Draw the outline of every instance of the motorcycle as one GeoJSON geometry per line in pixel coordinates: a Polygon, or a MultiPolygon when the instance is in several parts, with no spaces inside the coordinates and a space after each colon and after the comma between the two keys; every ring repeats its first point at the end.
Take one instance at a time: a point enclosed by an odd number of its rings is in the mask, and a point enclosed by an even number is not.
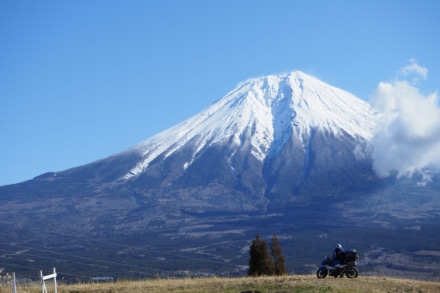
{"type": "Polygon", "coordinates": [[[321,267],[317,270],[316,274],[319,279],[324,278],[328,276],[332,276],[336,278],[339,277],[344,277],[344,273],[348,278],[355,278],[357,277],[359,273],[356,267],[356,262],[354,261],[349,261],[342,264],[333,264],[333,262],[331,258],[325,257],[321,264],[321,267]]]}

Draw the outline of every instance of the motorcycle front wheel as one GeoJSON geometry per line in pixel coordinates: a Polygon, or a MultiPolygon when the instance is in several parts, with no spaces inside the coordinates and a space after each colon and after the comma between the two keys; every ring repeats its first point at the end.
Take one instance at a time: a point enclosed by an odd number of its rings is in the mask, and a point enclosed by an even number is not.
{"type": "Polygon", "coordinates": [[[347,269],[345,272],[346,276],[349,278],[356,278],[358,276],[358,272],[357,268],[353,267],[354,268],[347,269]]]}
{"type": "Polygon", "coordinates": [[[327,269],[323,268],[320,268],[318,269],[316,274],[319,279],[324,278],[328,275],[328,273],[327,269]]]}

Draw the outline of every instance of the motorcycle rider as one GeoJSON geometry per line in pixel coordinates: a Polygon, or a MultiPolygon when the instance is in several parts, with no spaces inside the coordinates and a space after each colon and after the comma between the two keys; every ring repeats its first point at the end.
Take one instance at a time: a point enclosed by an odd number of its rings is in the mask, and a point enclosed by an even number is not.
{"type": "Polygon", "coordinates": [[[333,253],[333,264],[339,264],[343,263],[344,259],[344,254],[345,252],[341,244],[337,244],[335,249],[333,253]]]}
{"type": "Polygon", "coordinates": [[[337,268],[338,269],[337,274],[338,272],[338,275],[341,270],[341,266],[344,262],[344,256],[345,252],[341,244],[337,244],[335,249],[333,252],[333,257],[332,262],[333,266],[337,268]]]}

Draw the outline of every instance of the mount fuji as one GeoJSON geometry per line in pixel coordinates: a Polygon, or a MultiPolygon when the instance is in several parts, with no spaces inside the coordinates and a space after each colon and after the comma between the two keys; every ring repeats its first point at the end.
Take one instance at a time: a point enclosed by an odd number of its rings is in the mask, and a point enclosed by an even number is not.
{"type": "Polygon", "coordinates": [[[366,140],[371,138],[374,125],[372,110],[369,105],[347,92],[330,86],[301,72],[294,72],[287,74],[252,79],[240,84],[223,98],[199,114],[178,125],[143,142],[128,151],[137,151],[142,154],[143,159],[123,178],[129,178],[138,175],[148,167],[149,163],[162,154],[165,158],[191,143],[194,149],[191,160],[185,163],[184,168],[188,167],[203,149],[217,145],[229,145],[231,149],[240,149],[249,153],[261,162],[276,156],[290,139],[296,140],[306,150],[310,144],[311,138],[316,131],[336,137],[340,137],[346,134],[355,139],[366,140]]]}
{"type": "Polygon", "coordinates": [[[62,172],[51,173],[38,177],[35,181],[56,181],[74,180],[90,186],[100,185],[98,196],[108,193],[120,196],[134,196],[144,198],[156,198],[160,201],[179,202],[178,207],[198,211],[237,211],[266,210],[269,205],[276,206],[330,196],[342,196],[347,192],[362,192],[375,181],[367,146],[375,126],[373,110],[367,103],[349,93],[326,84],[301,72],[283,74],[251,79],[239,85],[225,96],[197,115],[118,154],[90,164],[62,172]]]}
{"type": "MultiPolygon", "coordinates": [[[[276,234],[290,246],[286,250],[292,260],[296,250],[307,250],[289,269],[307,273],[317,254],[343,240],[364,250],[366,269],[370,265],[383,265],[397,253],[396,244],[409,238],[439,237],[430,232],[440,227],[440,202],[437,198],[438,179],[428,186],[418,186],[410,179],[378,177],[373,169],[370,143],[376,126],[375,111],[368,103],[341,89],[329,85],[304,73],[300,71],[249,79],[198,114],[122,152],[86,165],[58,172],[48,172],[26,182],[0,187],[0,221],[5,232],[15,236],[14,243],[20,241],[31,247],[56,247],[64,252],[73,251],[84,258],[111,253],[115,262],[136,265],[136,276],[158,275],[157,270],[168,276],[178,271],[242,274],[247,263],[246,247],[256,233],[276,234]],[[391,240],[383,241],[382,235],[390,236],[389,229],[395,232],[391,240]],[[146,269],[142,261],[149,261],[146,269]],[[380,259],[373,258],[379,253],[380,259]]],[[[440,251],[440,247],[435,245],[413,248],[410,253],[421,251],[440,251]]],[[[411,270],[415,265],[412,261],[396,270],[411,270]]],[[[133,277],[133,268],[121,275],[133,277]]],[[[27,259],[21,257],[19,263],[26,267],[27,259]]],[[[67,266],[63,270],[75,275],[67,266]]],[[[107,274],[116,273],[109,267],[107,274]]]]}

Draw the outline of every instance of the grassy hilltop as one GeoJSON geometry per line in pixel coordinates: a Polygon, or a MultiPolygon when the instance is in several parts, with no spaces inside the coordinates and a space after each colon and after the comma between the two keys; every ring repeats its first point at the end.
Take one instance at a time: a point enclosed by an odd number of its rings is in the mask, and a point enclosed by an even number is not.
{"type": "MultiPolygon", "coordinates": [[[[164,292],[187,293],[218,292],[227,293],[252,292],[271,293],[316,292],[364,293],[395,292],[415,292],[419,293],[423,292],[428,293],[440,292],[440,283],[405,279],[400,279],[384,277],[369,277],[361,276],[355,279],[341,278],[336,279],[332,278],[318,279],[313,275],[298,275],[294,276],[274,277],[242,278],[208,278],[174,279],[162,279],[138,281],[120,281],[109,283],[73,284],[69,285],[65,284],[58,284],[58,293],[84,293],[88,292],[99,293],[160,293],[164,292]]],[[[18,287],[17,293],[37,293],[41,292],[41,288],[38,284],[34,284],[28,287],[18,287]]],[[[0,293],[12,292],[10,287],[0,287],[0,293]]],[[[49,281],[46,285],[49,292],[53,292],[53,284],[49,281]]]]}

